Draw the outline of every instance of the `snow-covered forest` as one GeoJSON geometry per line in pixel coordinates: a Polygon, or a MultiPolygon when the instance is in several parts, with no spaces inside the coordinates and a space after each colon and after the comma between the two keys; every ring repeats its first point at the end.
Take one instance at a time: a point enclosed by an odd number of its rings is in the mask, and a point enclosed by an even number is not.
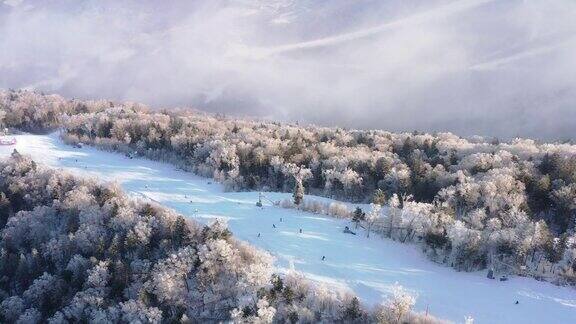
{"type": "MultiPolygon", "coordinates": [[[[333,214],[354,218],[357,223],[385,237],[419,244],[431,259],[465,271],[489,268],[502,269],[562,284],[575,284],[576,235],[574,230],[576,218],[576,146],[569,143],[540,143],[527,139],[517,139],[507,142],[478,137],[465,139],[449,133],[428,134],[349,130],[215,116],[184,109],[165,111],[152,110],[140,104],[69,100],[56,95],[45,95],[24,91],[4,91],[0,96],[0,116],[4,126],[34,131],[42,131],[62,127],[62,136],[68,143],[84,143],[131,155],[135,154],[172,163],[180,167],[222,182],[231,190],[259,189],[277,191],[299,191],[360,203],[374,203],[372,210],[340,211],[333,214]],[[385,206],[386,213],[379,212],[379,206],[385,206]]],[[[313,203],[305,200],[299,207],[314,208],[313,203]]]]}
{"type": "Polygon", "coordinates": [[[189,220],[162,206],[128,198],[117,186],[101,184],[94,180],[77,178],[69,174],[40,166],[26,156],[16,153],[8,160],[0,163],[0,322],[17,323],[121,322],[126,323],[211,322],[225,320],[237,322],[264,323],[274,322],[285,323],[326,321],[397,323],[433,323],[440,322],[430,315],[424,316],[411,312],[415,298],[398,286],[390,299],[374,309],[363,306],[355,296],[313,284],[295,273],[281,276],[274,274],[270,255],[235,239],[224,223],[218,222],[205,226],[189,220]]]}

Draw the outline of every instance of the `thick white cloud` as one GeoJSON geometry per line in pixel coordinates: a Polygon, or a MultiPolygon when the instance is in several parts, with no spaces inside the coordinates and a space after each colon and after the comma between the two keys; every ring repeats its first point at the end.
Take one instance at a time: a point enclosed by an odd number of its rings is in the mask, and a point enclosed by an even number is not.
{"type": "Polygon", "coordinates": [[[393,130],[449,130],[464,135],[481,134],[505,137],[520,136],[561,139],[576,137],[576,2],[569,0],[399,0],[395,1],[317,0],[272,1],[268,0],[144,1],[9,1],[0,4],[0,88],[30,87],[71,96],[141,101],[154,106],[170,107],[184,104],[213,111],[359,128],[381,128],[393,130]]]}

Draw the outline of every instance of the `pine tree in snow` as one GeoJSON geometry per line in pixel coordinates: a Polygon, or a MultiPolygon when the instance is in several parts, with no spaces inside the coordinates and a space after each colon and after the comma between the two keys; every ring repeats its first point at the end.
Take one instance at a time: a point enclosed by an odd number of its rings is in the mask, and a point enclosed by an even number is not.
{"type": "Polygon", "coordinates": [[[354,211],[352,220],[355,224],[356,229],[357,228],[360,222],[364,221],[366,216],[366,215],[362,210],[360,207],[356,207],[355,211],[354,211]]]}
{"type": "Polygon", "coordinates": [[[296,179],[296,181],[293,194],[293,198],[294,204],[298,206],[299,205],[302,203],[304,196],[304,188],[301,180],[300,179],[296,179]]]}

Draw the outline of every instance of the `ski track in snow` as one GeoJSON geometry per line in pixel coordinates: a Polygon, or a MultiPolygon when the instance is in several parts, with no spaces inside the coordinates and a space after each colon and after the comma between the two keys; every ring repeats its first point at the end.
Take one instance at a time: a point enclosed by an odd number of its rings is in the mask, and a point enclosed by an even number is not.
{"type": "MultiPolygon", "coordinates": [[[[17,135],[17,146],[0,146],[0,158],[7,157],[15,147],[21,153],[31,155],[38,163],[67,170],[75,174],[94,177],[102,181],[116,181],[129,193],[135,197],[152,200],[174,209],[179,213],[203,223],[208,223],[217,216],[227,219],[230,228],[236,237],[268,251],[275,256],[278,273],[296,269],[310,279],[334,287],[350,289],[369,305],[378,304],[388,296],[393,285],[398,283],[417,296],[416,311],[428,310],[432,315],[462,323],[467,315],[473,316],[475,323],[576,323],[576,289],[568,287],[560,287],[528,278],[512,277],[506,282],[486,279],[486,271],[472,273],[458,272],[448,267],[431,262],[415,247],[374,236],[368,239],[361,230],[356,236],[342,233],[344,226],[350,225],[348,221],[267,205],[262,209],[255,206],[258,196],[258,192],[224,192],[222,186],[209,179],[178,170],[168,164],[138,158],[130,159],[120,154],[101,151],[91,147],[75,148],[63,144],[56,134],[46,135],[17,135]],[[324,254],[327,260],[320,261],[324,254]],[[513,304],[518,299],[519,305],[513,304]]],[[[275,201],[290,197],[290,193],[266,193],[267,197],[275,201]]],[[[325,201],[330,199],[315,197],[325,201]]]]}

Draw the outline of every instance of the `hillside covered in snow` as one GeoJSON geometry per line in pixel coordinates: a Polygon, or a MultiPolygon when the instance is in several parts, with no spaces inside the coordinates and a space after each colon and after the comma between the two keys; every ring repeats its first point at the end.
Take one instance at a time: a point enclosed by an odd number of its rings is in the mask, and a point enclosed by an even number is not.
{"type": "MultiPolygon", "coordinates": [[[[518,140],[509,143],[460,138],[451,134],[398,134],[379,131],[354,131],[225,118],[183,111],[170,114],[153,112],[134,104],[68,101],[56,96],[38,96],[32,93],[22,92],[6,95],[3,108],[5,125],[30,130],[61,128],[61,133],[47,136],[19,135],[16,149],[31,155],[41,163],[71,170],[79,175],[92,175],[104,180],[117,181],[135,197],[165,205],[205,224],[216,218],[226,219],[234,235],[275,255],[275,272],[285,274],[295,271],[314,281],[355,293],[368,305],[376,305],[389,298],[397,283],[417,297],[415,309],[459,322],[469,315],[481,322],[540,322],[553,315],[558,322],[569,322],[575,311],[574,289],[537,281],[544,279],[558,285],[571,285],[574,257],[570,170],[574,156],[572,145],[518,140]],[[489,269],[495,269],[496,280],[485,278],[489,269]],[[299,191],[305,194],[299,205],[293,203],[299,191]],[[311,193],[350,201],[345,203],[317,196],[311,193]],[[108,153],[89,148],[86,143],[115,153],[108,153]],[[276,193],[269,190],[290,191],[301,188],[293,193],[276,193]],[[186,171],[192,171],[210,178],[200,178],[186,171]],[[267,191],[262,199],[255,189],[267,191]],[[344,233],[345,226],[357,234],[344,233]],[[382,178],[374,171],[382,167],[382,178]],[[145,158],[165,161],[159,164],[145,158]],[[541,186],[550,181],[550,189],[541,186]],[[264,208],[255,205],[260,199],[264,208]],[[508,281],[498,280],[506,274],[508,281]],[[551,311],[540,312],[538,306],[551,311]]],[[[13,148],[5,147],[3,153],[7,157],[13,148]]]]}

